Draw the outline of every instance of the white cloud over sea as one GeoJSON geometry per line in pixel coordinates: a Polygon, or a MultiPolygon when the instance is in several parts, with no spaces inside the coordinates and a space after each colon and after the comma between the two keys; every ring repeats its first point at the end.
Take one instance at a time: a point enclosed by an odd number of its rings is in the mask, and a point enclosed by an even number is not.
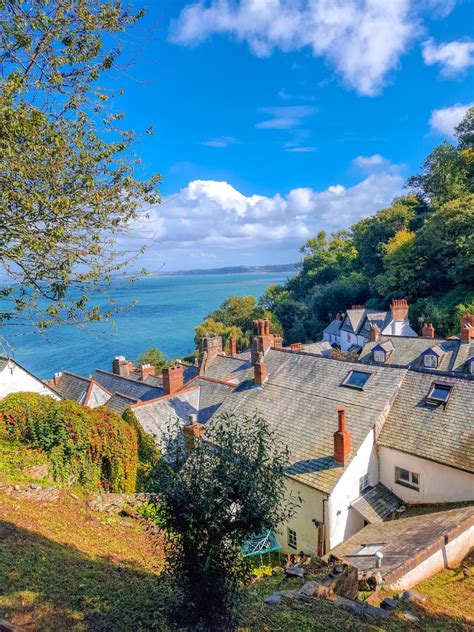
{"type": "Polygon", "coordinates": [[[149,217],[136,223],[126,240],[133,246],[142,243],[148,247],[143,262],[151,270],[158,269],[163,261],[168,269],[188,269],[194,267],[212,267],[233,265],[282,263],[296,261],[299,257],[299,247],[310,237],[322,229],[330,231],[348,227],[356,221],[390,204],[393,197],[401,193],[404,179],[395,170],[371,173],[355,185],[348,187],[336,183],[321,191],[308,187],[296,188],[285,194],[276,193],[272,196],[255,194],[245,195],[226,181],[194,180],[174,195],[167,196],[161,205],[149,210],[149,217]]]}

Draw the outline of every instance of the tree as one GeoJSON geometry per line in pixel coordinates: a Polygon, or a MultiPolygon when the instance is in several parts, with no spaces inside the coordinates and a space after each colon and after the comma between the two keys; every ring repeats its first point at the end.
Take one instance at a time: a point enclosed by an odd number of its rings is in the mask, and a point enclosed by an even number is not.
{"type": "Polygon", "coordinates": [[[166,531],[171,552],[167,557],[167,573],[172,579],[174,593],[177,597],[174,613],[176,625],[209,630],[234,630],[236,613],[235,609],[240,590],[249,577],[249,566],[239,549],[250,536],[273,529],[295,513],[299,499],[287,494],[283,473],[288,464],[288,451],[279,447],[279,443],[262,417],[223,414],[214,420],[202,439],[195,439],[192,449],[186,457],[175,434],[170,435],[171,458],[160,462],[156,476],[156,489],[160,499],[158,507],[161,524],[166,531]]]}
{"type": "Polygon", "coordinates": [[[81,323],[112,316],[113,307],[103,312],[91,302],[91,294],[111,283],[112,275],[125,271],[131,275],[137,252],[121,251],[116,244],[120,236],[140,214],[144,205],[156,203],[159,199],[156,175],[141,179],[137,177],[138,161],[132,150],[136,139],[132,131],[122,129],[118,123],[124,116],[104,110],[112,95],[97,85],[101,74],[114,68],[120,48],[111,46],[114,37],[142,16],[143,12],[129,13],[121,2],[92,0],[0,0],[0,265],[10,282],[1,291],[3,312],[0,316],[3,326],[10,321],[46,328],[58,323],[81,323]]]}
{"type": "Polygon", "coordinates": [[[147,350],[138,356],[135,363],[137,366],[141,366],[145,364],[150,364],[155,367],[155,370],[157,375],[161,374],[162,370],[167,362],[166,356],[157,347],[152,347],[147,350]]]}
{"type": "Polygon", "coordinates": [[[220,322],[227,326],[234,326],[239,328],[246,333],[252,329],[252,320],[263,317],[263,311],[257,306],[257,302],[254,296],[249,295],[247,296],[231,296],[222,303],[219,308],[210,313],[207,317],[207,319],[220,322]]]}
{"type": "Polygon", "coordinates": [[[233,325],[228,326],[220,322],[209,318],[195,328],[195,342],[197,346],[201,338],[209,334],[216,334],[222,336],[224,349],[228,348],[228,342],[230,337],[235,337],[238,349],[243,349],[247,347],[249,343],[249,336],[238,327],[233,325]]]}

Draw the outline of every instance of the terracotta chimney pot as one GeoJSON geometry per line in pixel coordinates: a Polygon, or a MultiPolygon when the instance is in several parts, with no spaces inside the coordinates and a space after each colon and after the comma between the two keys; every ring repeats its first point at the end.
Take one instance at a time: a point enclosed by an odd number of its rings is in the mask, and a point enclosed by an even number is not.
{"type": "Polygon", "coordinates": [[[233,357],[237,355],[237,344],[236,340],[234,336],[231,336],[229,339],[229,355],[233,357]]]}
{"type": "Polygon", "coordinates": [[[474,341],[474,314],[464,314],[461,319],[460,330],[460,338],[462,343],[474,341]]]}
{"type": "Polygon", "coordinates": [[[371,326],[370,333],[370,340],[373,342],[377,341],[379,337],[381,332],[379,327],[375,324],[371,326]]]}
{"type": "Polygon", "coordinates": [[[428,324],[424,323],[422,329],[422,337],[425,338],[431,339],[435,338],[435,330],[432,323],[428,324]]]}
{"type": "Polygon", "coordinates": [[[393,299],[391,306],[392,319],[399,322],[408,320],[409,307],[408,303],[406,299],[393,299]]]}

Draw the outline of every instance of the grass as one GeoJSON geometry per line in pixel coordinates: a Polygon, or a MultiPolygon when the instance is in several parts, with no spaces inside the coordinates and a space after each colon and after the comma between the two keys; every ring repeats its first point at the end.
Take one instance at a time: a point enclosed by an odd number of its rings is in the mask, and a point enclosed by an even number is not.
{"type": "MultiPolygon", "coordinates": [[[[47,464],[48,460],[46,454],[39,450],[35,450],[30,448],[24,444],[14,442],[0,438],[0,483],[25,485],[34,481],[33,480],[24,470],[30,467],[38,465],[47,464]]],[[[34,482],[41,484],[53,484],[50,480],[39,481],[35,480],[34,482]]]]}

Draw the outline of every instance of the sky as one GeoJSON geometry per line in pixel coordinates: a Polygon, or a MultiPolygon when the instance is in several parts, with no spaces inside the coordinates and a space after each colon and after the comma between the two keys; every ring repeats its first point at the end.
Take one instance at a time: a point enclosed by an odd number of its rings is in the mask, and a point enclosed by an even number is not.
{"type": "Polygon", "coordinates": [[[147,245],[142,261],[149,271],[297,262],[301,245],[320,230],[333,231],[350,225],[384,207],[404,191],[405,178],[419,171],[428,152],[445,140],[452,141],[453,130],[469,106],[474,104],[474,0],[158,0],[148,3],[146,17],[124,37],[124,64],[107,79],[109,86],[124,93],[114,98],[114,107],[126,113],[126,124],[140,134],[139,152],[143,174],[162,173],[162,205],[148,210],[148,216],[134,225],[124,240],[128,246],[147,245]],[[155,133],[150,137],[143,132],[151,125],[155,133]]]}

